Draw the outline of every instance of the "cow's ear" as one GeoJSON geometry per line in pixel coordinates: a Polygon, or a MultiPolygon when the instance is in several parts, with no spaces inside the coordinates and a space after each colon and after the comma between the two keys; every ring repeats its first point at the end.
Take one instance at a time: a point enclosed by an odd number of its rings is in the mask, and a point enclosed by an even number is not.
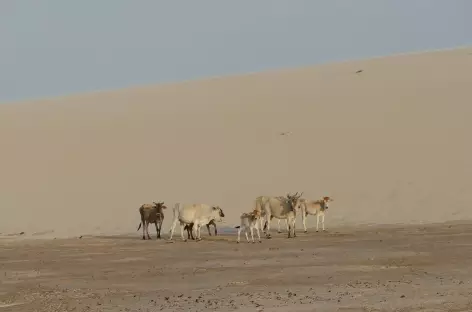
{"type": "Polygon", "coordinates": [[[217,210],[219,209],[215,206],[211,207],[214,209],[212,210],[217,210]]]}

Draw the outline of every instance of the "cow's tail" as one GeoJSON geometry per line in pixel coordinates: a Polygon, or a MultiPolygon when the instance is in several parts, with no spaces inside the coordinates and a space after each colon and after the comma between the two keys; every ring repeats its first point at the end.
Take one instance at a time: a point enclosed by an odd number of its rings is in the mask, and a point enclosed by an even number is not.
{"type": "Polygon", "coordinates": [[[142,224],[140,221],[137,231],[139,231],[140,227],[141,229],[142,224]]]}
{"type": "Polygon", "coordinates": [[[240,227],[240,225],[234,227],[237,229],[241,228],[240,227]]]}

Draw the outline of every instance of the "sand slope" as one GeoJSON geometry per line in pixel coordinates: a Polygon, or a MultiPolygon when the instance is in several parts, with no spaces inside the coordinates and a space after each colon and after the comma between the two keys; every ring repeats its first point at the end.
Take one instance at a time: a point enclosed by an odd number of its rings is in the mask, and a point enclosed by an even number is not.
{"type": "MultiPolygon", "coordinates": [[[[255,197],[262,194],[275,195],[302,190],[309,199],[329,194],[335,199],[327,221],[327,227],[348,223],[434,222],[472,217],[472,146],[470,142],[472,107],[472,48],[398,56],[239,76],[72,96],[33,102],[0,105],[0,232],[4,234],[23,231],[28,235],[53,231],[55,237],[82,234],[135,232],[139,219],[137,210],[140,204],[161,199],[171,206],[177,201],[214,203],[223,206],[227,215],[227,225],[233,225],[241,211],[249,210],[255,197]]],[[[172,216],[169,209],[164,224],[164,233],[168,230],[172,216]]]]}

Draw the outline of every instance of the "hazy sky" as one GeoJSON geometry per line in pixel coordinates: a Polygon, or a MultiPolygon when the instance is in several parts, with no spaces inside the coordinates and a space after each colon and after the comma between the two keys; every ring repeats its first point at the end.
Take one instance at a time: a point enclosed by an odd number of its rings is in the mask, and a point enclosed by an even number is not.
{"type": "Polygon", "coordinates": [[[0,0],[0,102],[106,89],[112,89],[136,85],[193,79],[202,77],[259,71],[281,67],[306,65],[333,61],[472,44],[472,0],[239,0],[171,0],[84,0],[76,1],[54,0],[0,0]]]}

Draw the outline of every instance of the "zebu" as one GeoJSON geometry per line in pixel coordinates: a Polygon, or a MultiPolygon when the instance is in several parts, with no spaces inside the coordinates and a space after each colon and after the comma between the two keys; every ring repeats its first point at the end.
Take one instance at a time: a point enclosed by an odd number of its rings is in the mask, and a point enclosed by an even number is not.
{"type": "Polygon", "coordinates": [[[313,215],[317,217],[316,232],[320,231],[319,230],[319,222],[321,217],[322,229],[325,232],[325,226],[324,224],[326,211],[327,211],[329,207],[329,203],[334,200],[328,196],[324,196],[324,197],[318,200],[310,200],[302,199],[301,202],[302,221],[305,233],[307,232],[306,223],[306,219],[308,215],[313,215]]]}
{"type": "Polygon", "coordinates": [[[202,225],[207,225],[210,221],[215,220],[220,223],[225,216],[222,209],[218,206],[212,206],[205,204],[186,204],[176,203],[173,209],[174,219],[173,217],[173,222],[169,231],[170,235],[169,240],[172,240],[173,234],[176,226],[180,221],[181,233],[181,237],[183,241],[187,241],[184,236],[184,228],[186,224],[193,224],[193,229],[195,232],[196,239],[197,241],[201,240],[201,233],[200,229],[202,225]]]}
{"type": "Polygon", "coordinates": [[[291,232],[293,231],[293,237],[296,237],[295,226],[296,216],[297,212],[300,208],[300,198],[303,193],[303,191],[299,196],[297,191],[297,193],[293,195],[287,194],[287,197],[280,196],[276,197],[260,196],[256,198],[255,206],[255,210],[261,211],[261,215],[265,216],[265,221],[263,229],[265,233],[267,238],[271,238],[270,231],[270,223],[273,218],[282,219],[286,219],[289,227],[288,238],[292,237],[291,236],[291,232]]]}
{"type": "Polygon", "coordinates": [[[153,204],[144,204],[140,206],[139,210],[141,221],[137,230],[138,232],[142,225],[143,229],[143,234],[142,239],[145,240],[146,238],[146,233],[148,239],[152,239],[151,238],[148,231],[148,227],[150,223],[154,223],[156,227],[157,239],[161,238],[161,233],[162,225],[164,218],[164,214],[163,209],[168,208],[164,204],[164,202],[158,202],[160,203],[153,202],[153,204]]]}
{"type": "Polygon", "coordinates": [[[242,230],[244,230],[247,241],[249,244],[248,231],[249,230],[250,230],[252,242],[255,243],[254,238],[254,229],[256,229],[257,234],[259,242],[261,242],[260,232],[259,229],[258,222],[261,217],[260,212],[259,210],[255,210],[249,213],[242,213],[240,216],[240,224],[241,225],[234,227],[238,229],[238,234],[237,243],[241,242],[240,241],[240,235],[242,230]]]}

